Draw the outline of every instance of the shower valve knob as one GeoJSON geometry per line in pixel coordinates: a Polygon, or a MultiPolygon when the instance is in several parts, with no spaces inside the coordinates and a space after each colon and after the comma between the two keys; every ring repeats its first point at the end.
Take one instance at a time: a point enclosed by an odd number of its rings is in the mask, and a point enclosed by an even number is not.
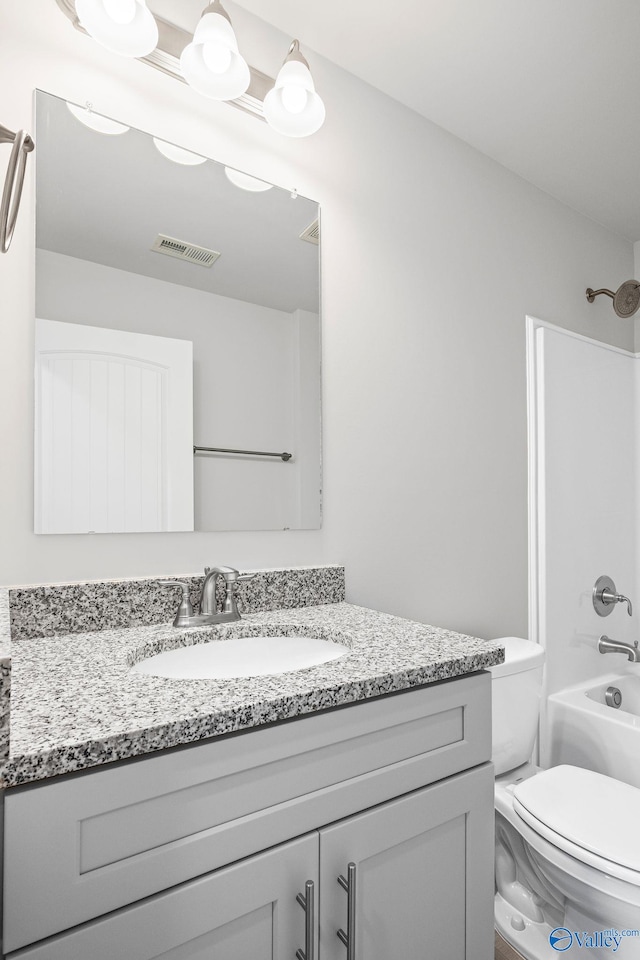
{"type": "Polygon", "coordinates": [[[592,600],[594,608],[597,614],[602,617],[608,616],[612,611],[617,603],[627,603],[627,614],[632,617],[632,604],[629,598],[617,592],[615,584],[611,578],[607,576],[601,576],[595,582],[592,593],[592,600]]]}

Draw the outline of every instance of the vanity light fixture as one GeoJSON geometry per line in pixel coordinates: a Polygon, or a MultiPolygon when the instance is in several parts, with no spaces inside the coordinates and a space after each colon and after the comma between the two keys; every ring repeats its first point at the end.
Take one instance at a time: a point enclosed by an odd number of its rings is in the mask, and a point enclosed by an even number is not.
{"type": "Polygon", "coordinates": [[[265,120],[279,133],[293,137],[303,137],[315,133],[323,124],[325,117],[325,108],[322,100],[316,92],[308,63],[300,52],[298,40],[293,40],[287,56],[277,76],[274,86],[265,97],[264,106],[265,120]]]}
{"type": "Polygon", "coordinates": [[[248,65],[240,53],[230,18],[219,0],[212,0],[204,10],[193,35],[147,8],[147,0],[55,0],[61,10],[77,29],[91,36],[108,49],[120,54],[138,58],[164,73],[187,83],[204,96],[225,102],[267,121],[272,128],[285,136],[298,137],[309,136],[321,127],[325,118],[325,107],[315,88],[308,63],[300,51],[299,40],[294,40],[276,80],[248,65]]]}
{"type": "Polygon", "coordinates": [[[92,129],[97,132],[108,135],[121,135],[129,131],[130,127],[97,113],[93,112],[92,103],[87,103],[85,107],[81,107],[73,103],[67,102],[67,107],[71,114],[84,125],[92,129]]]}
{"type": "Polygon", "coordinates": [[[240,188],[252,192],[263,192],[271,189],[273,185],[267,182],[251,176],[235,169],[225,166],[224,170],[227,177],[231,183],[240,188]]]}
{"type": "Polygon", "coordinates": [[[219,0],[214,0],[204,10],[191,42],[184,48],[180,60],[180,65],[186,81],[196,90],[205,96],[218,100],[233,100],[245,93],[250,83],[250,73],[248,65],[239,52],[237,40],[229,17],[219,0]]]}
{"type": "Polygon", "coordinates": [[[153,15],[146,5],[146,0],[76,0],[75,7],[80,24],[91,37],[111,52],[134,58],[146,56],[154,50],[157,45],[159,34],[158,27],[153,15]]]}
{"type": "Polygon", "coordinates": [[[199,165],[206,162],[207,158],[169,142],[153,137],[153,142],[158,151],[169,160],[179,164],[192,166],[199,165]]]}

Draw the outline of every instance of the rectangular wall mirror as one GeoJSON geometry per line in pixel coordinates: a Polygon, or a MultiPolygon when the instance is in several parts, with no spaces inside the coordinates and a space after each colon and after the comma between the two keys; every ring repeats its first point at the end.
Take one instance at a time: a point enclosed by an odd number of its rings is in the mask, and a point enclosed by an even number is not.
{"type": "Polygon", "coordinates": [[[35,533],[311,529],[320,527],[321,509],[319,204],[40,91],[36,96],[36,152],[35,533]]]}

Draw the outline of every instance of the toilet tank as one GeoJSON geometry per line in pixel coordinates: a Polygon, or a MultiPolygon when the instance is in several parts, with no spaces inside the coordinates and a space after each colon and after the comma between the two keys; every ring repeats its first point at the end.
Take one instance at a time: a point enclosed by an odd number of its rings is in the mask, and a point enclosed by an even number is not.
{"type": "Polygon", "coordinates": [[[492,760],[495,766],[496,775],[503,774],[525,763],[531,759],[537,732],[544,657],[544,650],[540,645],[522,638],[508,637],[496,639],[505,646],[505,662],[489,668],[492,678],[492,760]]]}

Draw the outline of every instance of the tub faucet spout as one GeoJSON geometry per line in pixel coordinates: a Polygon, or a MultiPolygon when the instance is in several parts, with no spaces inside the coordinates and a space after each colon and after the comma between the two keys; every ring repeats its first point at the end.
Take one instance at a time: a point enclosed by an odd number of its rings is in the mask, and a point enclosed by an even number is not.
{"type": "Polygon", "coordinates": [[[610,653],[621,653],[626,655],[629,661],[634,662],[640,662],[640,649],[638,649],[638,641],[636,640],[633,645],[611,639],[605,635],[601,635],[598,645],[598,649],[601,654],[610,653]]]}

